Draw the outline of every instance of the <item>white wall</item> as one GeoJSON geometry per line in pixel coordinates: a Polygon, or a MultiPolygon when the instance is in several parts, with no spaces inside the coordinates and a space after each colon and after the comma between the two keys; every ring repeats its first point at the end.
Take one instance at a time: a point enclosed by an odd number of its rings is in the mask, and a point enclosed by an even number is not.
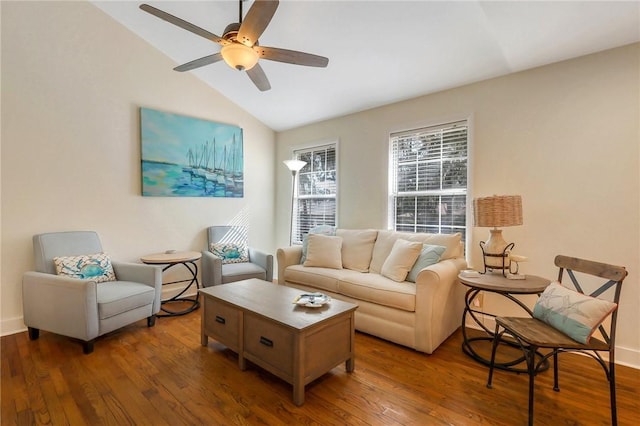
{"type": "MultiPolygon", "coordinates": [[[[464,117],[471,118],[471,197],[499,194],[519,194],[523,196],[524,225],[503,230],[505,238],[516,243],[515,252],[529,257],[530,261],[522,265],[523,272],[553,278],[558,274],[552,262],[556,254],[564,254],[626,266],[630,273],[623,289],[619,318],[617,360],[640,367],[640,290],[637,284],[640,271],[640,214],[639,133],[640,99],[639,70],[640,43],[390,105],[280,133],[277,137],[277,162],[290,157],[293,146],[320,140],[339,138],[339,227],[387,228],[387,190],[388,135],[392,131],[464,117]]],[[[286,245],[291,176],[283,166],[276,169],[278,190],[276,208],[278,246],[286,245]]],[[[488,239],[488,229],[478,228],[472,230],[468,256],[471,266],[482,266],[479,241],[488,239]]],[[[487,312],[511,313],[511,305],[495,298],[485,297],[484,308],[487,312]]]]}
{"type": "Polygon", "coordinates": [[[274,132],[224,97],[188,73],[176,73],[172,69],[176,64],[91,4],[84,2],[2,2],[2,164],[2,182],[1,310],[0,317],[3,335],[22,328],[21,278],[23,272],[33,268],[31,235],[42,232],[69,230],[97,230],[105,249],[115,260],[136,261],[142,255],[170,249],[201,251],[206,243],[205,226],[225,224],[242,214],[249,219],[251,245],[273,253],[274,189],[274,132]],[[238,126],[244,130],[245,194],[243,199],[141,197],[139,110],[141,106],[238,126]]]}

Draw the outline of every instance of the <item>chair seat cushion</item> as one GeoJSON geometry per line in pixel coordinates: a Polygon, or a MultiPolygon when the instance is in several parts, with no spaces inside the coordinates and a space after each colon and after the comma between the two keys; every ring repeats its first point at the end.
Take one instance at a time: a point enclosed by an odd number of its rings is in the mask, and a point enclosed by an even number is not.
{"type": "Polygon", "coordinates": [[[97,288],[98,316],[101,320],[153,303],[155,294],[154,288],[144,284],[127,281],[111,281],[113,282],[98,283],[97,288]]]}
{"type": "Polygon", "coordinates": [[[222,283],[228,283],[253,278],[258,278],[256,279],[266,280],[266,273],[265,269],[253,263],[248,262],[244,263],[231,263],[222,265],[222,283]]]}

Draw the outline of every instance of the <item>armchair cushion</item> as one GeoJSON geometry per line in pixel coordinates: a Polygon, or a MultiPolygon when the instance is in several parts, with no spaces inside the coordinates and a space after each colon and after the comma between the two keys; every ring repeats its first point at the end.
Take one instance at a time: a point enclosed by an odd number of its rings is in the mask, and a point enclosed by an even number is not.
{"type": "Polygon", "coordinates": [[[109,256],[104,253],[98,253],[96,254],[73,256],[62,256],[53,258],[57,274],[68,276],[72,278],[85,279],[91,279],[98,283],[109,281],[115,281],[116,277],[109,256]]]}
{"type": "Polygon", "coordinates": [[[237,243],[210,243],[210,251],[216,256],[222,259],[222,264],[235,263],[240,263],[249,262],[248,250],[246,245],[237,243]]]}
{"type": "Polygon", "coordinates": [[[101,320],[130,311],[143,306],[154,303],[155,292],[154,288],[144,284],[127,281],[115,281],[107,284],[103,283],[97,285],[97,293],[98,313],[101,320]]]}

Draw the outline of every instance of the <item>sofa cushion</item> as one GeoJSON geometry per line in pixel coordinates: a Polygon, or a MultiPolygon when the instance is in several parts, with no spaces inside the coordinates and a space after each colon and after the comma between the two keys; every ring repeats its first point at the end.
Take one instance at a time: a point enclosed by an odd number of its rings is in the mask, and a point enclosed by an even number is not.
{"type": "Polygon", "coordinates": [[[371,272],[379,273],[394,244],[397,239],[402,239],[410,241],[418,241],[424,244],[437,245],[447,247],[440,259],[443,260],[463,255],[460,250],[461,233],[449,234],[410,233],[385,230],[379,230],[377,238],[374,246],[370,268],[371,272]]]}
{"type": "Polygon", "coordinates": [[[417,277],[420,271],[425,268],[438,262],[447,247],[435,245],[423,244],[422,250],[418,258],[409,272],[405,280],[412,282],[416,282],[417,277]]]}
{"type": "Polygon", "coordinates": [[[342,278],[338,283],[338,292],[342,295],[356,299],[411,312],[415,311],[415,298],[416,288],[415,284],[407,282],[399,283],[384,277],[378,274],[368,273],[363,273],[347,270],[343,270],[342,278]]]}
{"type": "Polygon", "coordinates": [[[395,242],[389,255],[385,261],[381,269],[381,275],[391,279],[397,282],[403,282],[423,249],[423,244],[419,242],[412,242],[398,238],[395,242]]]}
{"type": "Polygon", "coordinates": [[[311,267],[305,267],[301,265],[291,265],[284,270],[284,281],[289,283],[300,284],[318,289],[335,293],[338,293],[338,282],[339,280],[347,270],[340,270],[327,268],[311,267]]]}
{"type": "Polygon", "coordinates": [[[356,230],[338,229],[335,234],[343,239],[342,248],[342,262],[343,268],[363,272],[368,272],[374,245],[377,235],[377,230],[368,229],[366,230],[356,230]]]}
{"type": "Polygon", "coordinates": [[[338,269],[342,269],[342,259],[341,254],[342,242],[342,238],[337,236],[329,236],[318,234],[309,234],[308,239],[308,246],[306,258],[304,262],[304,266],[311,267],[318,267],[338,269]]]}

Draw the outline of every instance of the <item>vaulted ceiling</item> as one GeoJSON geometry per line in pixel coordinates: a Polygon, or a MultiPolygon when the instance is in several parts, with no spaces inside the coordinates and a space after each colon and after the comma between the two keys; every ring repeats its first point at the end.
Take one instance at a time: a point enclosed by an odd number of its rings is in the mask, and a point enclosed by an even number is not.
{"type": "MultiPolygon", "coordinates": [[[[273,129],[279,131],[439,91],[640,41],[640,2],[598,1],[364,1],[344,0],[281,1],[272,20],[260,38],[261,45],[302,51],[329,57],[328,68],[316,68],[259,60],[273,88],[265,92],[259,91],[244,72],[233,69],[221,62],[189,71],[273,129]]],[[[98,7],[179,64],[221,51],[219,45],[155,17],[139,9],[140,1],[91,1],[98,7]]],[[[238,22],[238,1],[148,1],[151,5],[220,36],[229,23],[238,22]]],[[[252,0],[242,3],[245,14],[253,4],[252,0]]]]}

